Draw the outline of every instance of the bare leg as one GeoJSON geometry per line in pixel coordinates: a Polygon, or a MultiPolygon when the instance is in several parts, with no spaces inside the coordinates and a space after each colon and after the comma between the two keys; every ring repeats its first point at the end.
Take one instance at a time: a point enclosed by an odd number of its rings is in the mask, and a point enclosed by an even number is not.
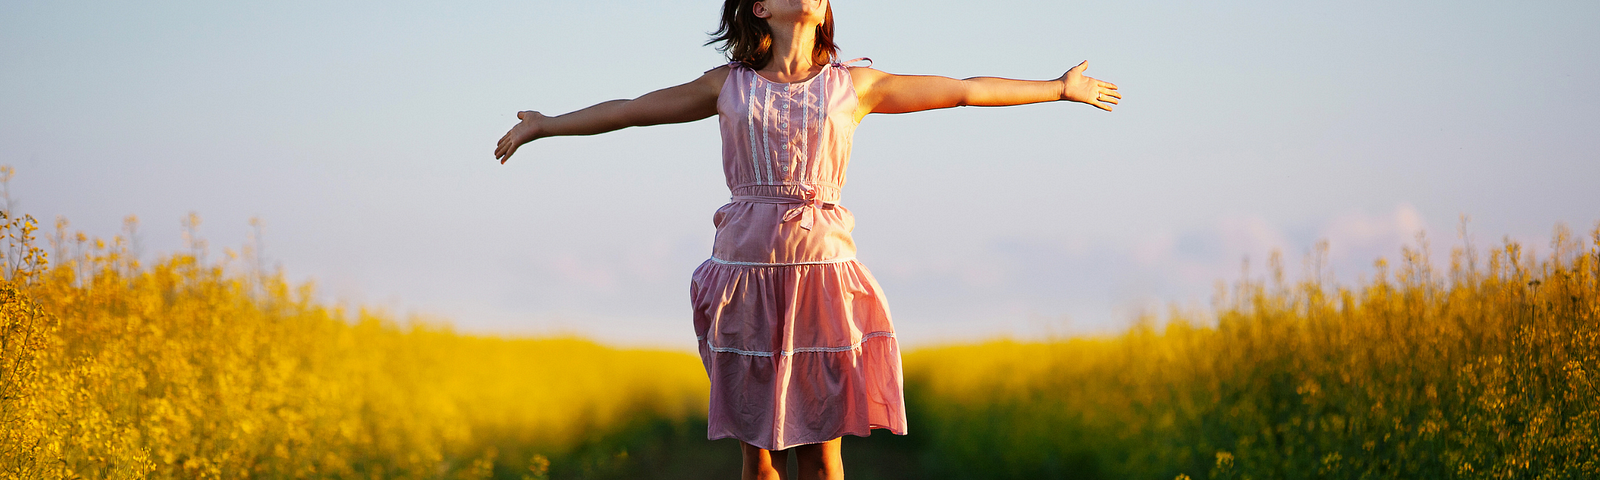
{"type": "Polygon", "coordinates": [[[741,442],[742,455],[743,459],[742,480],[788,480],[787,469],[789,450],[770,451],[741,442]]]}
{"type": "Polygon", "coordinates": [[[797,458],[799,480],[844,480],[844,472],[840,452],[842,438],[836,438],[827,442],[816,444],[803,445],[795,447],[797,458]]]}

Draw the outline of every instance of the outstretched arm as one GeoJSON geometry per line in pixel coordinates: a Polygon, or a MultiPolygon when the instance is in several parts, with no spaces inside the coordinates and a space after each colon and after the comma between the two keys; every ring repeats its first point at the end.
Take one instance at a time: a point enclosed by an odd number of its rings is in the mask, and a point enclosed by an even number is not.
{"type": "Polygon", "coordinates": [[[960,106],[1004,106],[1063,100],[1081,102],[1108,111],[1121,99],[1116,85],[1083,75],[1088,63],[1084,62],[1074,67],[1057,79],[1045,81],[1028,81],[989,77],[977,77],[961,80],[937,76],[894,75],[867,68],[853,68],[852,75],[860,102],[856,115],[858,120],[870,113],[904,113],[960,106]]]}
{"type": "Polygon", "coordinates": [[[690,122],[716,115],[716,100],[728,71],[727,67],[719,67],[688,83],[652,92],[632,100],[612,100],[556,117],[548,117],[536,111],[518,111],[517,116],[521,121],[501,138],[495,150],[495,156],[503,165],[520,146],[537,139],[551,136],[592,135],[618,130],[626,127],[690,122]]]}

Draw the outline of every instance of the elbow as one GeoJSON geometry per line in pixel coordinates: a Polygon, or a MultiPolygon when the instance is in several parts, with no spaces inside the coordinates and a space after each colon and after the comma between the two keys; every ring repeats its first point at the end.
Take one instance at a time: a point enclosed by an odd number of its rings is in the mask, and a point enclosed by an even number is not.
{"type": "Polygon", "coordinates": [[[639,110],[633,107],[635,100],[623,100],[616,100],[616,106],[607,122],[610,129],[614,130],[638,126],[645,126],[650,125],[639,110]]]}
{"type": "Polygon", "coordinates": [[[960,88],[957,91],[957,95],[950,101],[945,103],[952,107],[958,107],[971,106],[977,104],[977,97],[976,85],[973,79],[969,78],[959,81],[960,88]]]}
{"type": "Polygon", "coordinates": [[[959,87],[953,93],[953,98],[948,101],[948,106],[956,107],[971,106],[985,106],[993,104],[993,91],[982,84],[982,76],[959,80],[959,87]]]}

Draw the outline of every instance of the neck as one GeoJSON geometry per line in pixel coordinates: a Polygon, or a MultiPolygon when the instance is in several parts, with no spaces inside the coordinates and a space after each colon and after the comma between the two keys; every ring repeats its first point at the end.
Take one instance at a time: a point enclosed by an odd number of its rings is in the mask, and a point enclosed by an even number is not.
{"type": "Polygon", "coordinates": [[[773,57],[763,70],[786,76],[792,75],[807,76],[818,66],[813,59],[815,47],[817,25],[810,25],[803,23],[777,24],[769,23],[772,34],[773,57]]]}

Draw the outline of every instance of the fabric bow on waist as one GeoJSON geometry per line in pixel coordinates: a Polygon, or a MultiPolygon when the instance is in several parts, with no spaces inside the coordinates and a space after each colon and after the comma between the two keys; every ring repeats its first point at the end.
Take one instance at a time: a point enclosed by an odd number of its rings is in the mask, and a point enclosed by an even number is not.
{"type": "Polygon", "coordinates": [[[741,195],[732,197],[732,201],[775,204],[800,204],[785,211],[781,222],[788,222],[799,218],[799,226],[804,229],[811,230],[814,224],[814,217],[819,214],[815,211],[824,207],[824,205],[835,203],[822,201],[819,197],[818,189],[810,185],[797,185],[802,191],[802,198],[767,196],[747,196],[741,195]]]}
{"type": "Polygon", "coordinates": [[[810,231],[813,225],[814,217],[819,214],[816,211],[821,208],[823,204],[818,197],[817,189],[808,185],[799,185],[803,192],[803,203],[786,211],[783,217],[783,221],[787,222],[800,217],[799,227],[810,231]]]}

